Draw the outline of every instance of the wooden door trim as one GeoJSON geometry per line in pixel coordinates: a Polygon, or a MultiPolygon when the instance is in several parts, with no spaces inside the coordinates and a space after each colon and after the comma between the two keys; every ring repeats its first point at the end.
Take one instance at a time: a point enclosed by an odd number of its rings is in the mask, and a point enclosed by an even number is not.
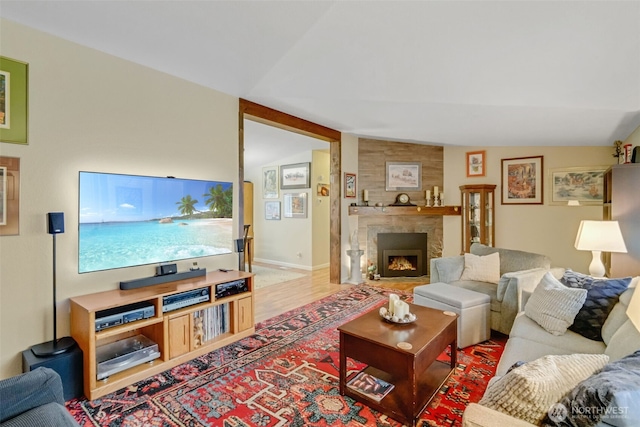
{"type": "MultiPolygon", "coordinates": [[[[244,182],[244,119],[250,120],[276,127],[281,129],[327,141],[330,145],[330,181],[332,189],[330,193],[330,272],[329,277],[330,283],[339,284],[341,280],[341,185],[341,132],[265,106],[240,98],[239,103],[239,182],[244,182]]],[[[240,187],[240,227],[241,231],[243,226],[244,205],[243,200],[243,189],[240,187]]]]}

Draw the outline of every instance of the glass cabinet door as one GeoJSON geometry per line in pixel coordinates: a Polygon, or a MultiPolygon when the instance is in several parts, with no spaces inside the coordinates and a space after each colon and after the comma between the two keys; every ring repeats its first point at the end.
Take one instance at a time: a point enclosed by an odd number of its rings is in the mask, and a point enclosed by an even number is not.
{"type": "Polygon", "coordinates": [[[469,252],[472,243],[481,243],[489,246],[493,246],[495,236],[493,224],[494,224],[494,195],[495,185],[483,184],[479,185],[468,185],[460,186],[462,201],[462,246],[463,252],[469,252]]]}

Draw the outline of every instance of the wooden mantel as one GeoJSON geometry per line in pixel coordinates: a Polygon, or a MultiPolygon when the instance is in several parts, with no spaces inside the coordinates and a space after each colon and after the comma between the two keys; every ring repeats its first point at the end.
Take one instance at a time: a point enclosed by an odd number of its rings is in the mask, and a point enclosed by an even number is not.
{"type": "Polygon", "coordinates": [[[408,215],[417,216],[415,215],[430,216],[461,215],[461,206],[446,206],[436,207],[414,206],[349,206],[349,215],[364,215],[368,216],[381,215],[408,215]]]}

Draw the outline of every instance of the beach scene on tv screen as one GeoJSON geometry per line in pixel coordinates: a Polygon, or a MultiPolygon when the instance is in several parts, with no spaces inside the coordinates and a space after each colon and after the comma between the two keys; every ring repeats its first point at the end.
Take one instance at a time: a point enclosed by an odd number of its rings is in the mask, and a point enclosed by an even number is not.
{"type": "Polygon", "coordinates": [[[233,246],[233,221],[232,217],[233,197],[232,183],[226,182],[85,172],[80,172],[79,205],[79,273],[158,263],[231,253],[233,246]]]}

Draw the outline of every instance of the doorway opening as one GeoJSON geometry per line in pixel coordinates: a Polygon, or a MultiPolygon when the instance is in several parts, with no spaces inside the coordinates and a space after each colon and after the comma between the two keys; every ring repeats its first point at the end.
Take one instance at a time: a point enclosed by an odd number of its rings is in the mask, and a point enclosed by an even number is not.
{"type": "MultiPolygon", "coordinates": [[[[240,98],[239,109],[239,182],[244,182],[245,178],[244,149],[244,119],[250,120],[326,141],[329,143],[329,158],[330,168],[328,182],[341,183],[340,176],[341,166],[340,162],[341,142],[341,136],[340,132],[270,108],[240,98]]],[[[329,192],[330,215],[329,236],[330,282],[340,284],[341,253],[340,248],[341,225],[340,190],[329,192]]],[[[239,231],[243,229],[244,223],[243,217],[244,213],[244,190],[241,185],[239,192],[240,216],[239,231]]]]}

